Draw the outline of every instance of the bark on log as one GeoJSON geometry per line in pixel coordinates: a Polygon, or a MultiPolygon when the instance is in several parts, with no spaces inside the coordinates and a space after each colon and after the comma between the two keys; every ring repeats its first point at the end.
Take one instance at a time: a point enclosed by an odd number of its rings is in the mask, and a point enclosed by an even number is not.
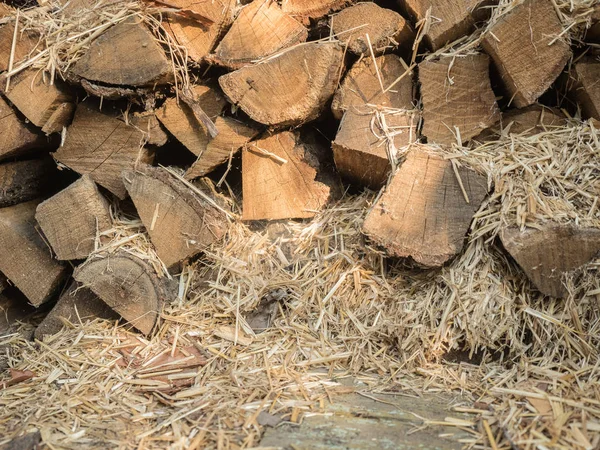
{"type": "Polygon", "coordinates": [[[59,260],[86,259],[95,248],[95,242],[98,234],[111,228],[112,222],[108,203],[102,195],[89,175],[85,175],[63,190],[37,206],[36,219],[59,260]]]}
{"type": "Polygon", "coordinates": [[[227,97],[257,122],[273,126],[298,125],[317,118],[334,92],[341,74],[343,61],[343,48],[338,42],[316,42],[299,45],[263,63],[245,67],[219,78],[219,82],[227,97]]]}
{"type": "Polygon", "coordinates": [[[11,162],[0,164],[0,208],[6,207],[25,202],[47,195],[53,184],[55,183],[57,174],[56,165],[50,156],[40,159],[11,162]]]}
{"type": "Polygon", "coordinates": [[[439,156],[428,153],[426,146],[409,152],[405,161],[394,175],[384,192],[367,216],[363,226],[363,231],[373,242],[382,247],[388,255],[395,257],[410,257],[419,264],[429,267],[441,266],[460,252],[463,246],[472,218],[487,194],[487,178],[467,168],[453,168],[451,162],[439,156]]]}
{"type": "Polygon", "coordinates": [[[534,103],[552,84],[560,74],[572,54],[570,47],[564,40],[555,38],[564,31],[551,0],[526,0],[497,21],[483,38],[482,45],[485,51],[491,56],[500,75],[509,98],[515,106],[521,108],[534,103]]]}
{"type": "Polygon", "coordinates": [[[115,321],[119,319],[119,315],[115,312],[95,294],[90,290],[81,286],[74,281],[65,292],[60,297],[57,303],[44,319],[37,327],[34,334],[35,338],[43,342],[44,335],[53,335],[61,331],[66,321],[76,324],[83,323],[96,319],[102,319],[115,321]]]}

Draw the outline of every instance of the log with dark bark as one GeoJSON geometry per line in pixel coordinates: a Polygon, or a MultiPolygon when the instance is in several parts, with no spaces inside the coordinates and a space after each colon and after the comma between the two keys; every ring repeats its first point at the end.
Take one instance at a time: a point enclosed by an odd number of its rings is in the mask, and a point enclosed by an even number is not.
{"type": "Polygon", "coordinates": [[[37,225],[34,215],[39,201],[32,201],[0,209],[0,270],[28,299],[32,305],[39,306],[50,298],[60,286],[67,275],[67,268],[55,260],[37,225]]]}
{"type": "Polygon", "coordinates": [[[164,278],[160,278],[151,266],[143,260],[126,252],[121,251],[102,257],[97,257],[85,262],[75,270],[74,278],[86,288],[90,289],[94,293],[130,324],[144,334],[150,334],[156,323],[163,304],[175,298],[175,293],[170,285],[164,278]]]}
{"type": "Polygon", "coordinates": [[[89,175],[85,175],[63,190],[37,206],[36,219],[59,260],[86,259],[96,246],[96,239],[99,238],[99,234],[110,229],[112,222],[108,202],[102,195],[89,175]]]}
{"type": "Polygon", "coordinates": [[[60,297],[56,304],[44,319],[37,327],[34,334],[35,338],[43,342],[44,335],[52,335],[57,333],[69,322],[75,325],[82,324],[95,319],[102,319],[116,321],[119,319],[119,315],[115,312],[95,294],[90,290],[82,286],[75,282],[73,282],[60,297]]]}
{"type": "Polygon", "coordinates": [[[389,256],[411,258],[419,264],[429,267],[441,266],[460,252],[473,217],[487,194],[487,178],[469,169],[453,167],[453,163],[440,156],[429,153],[426,146],[409,152],[405,161],[394,175],[382,195],[367,216],[363,226],[363,231],[373,242],[382,247],[389,256]]]}

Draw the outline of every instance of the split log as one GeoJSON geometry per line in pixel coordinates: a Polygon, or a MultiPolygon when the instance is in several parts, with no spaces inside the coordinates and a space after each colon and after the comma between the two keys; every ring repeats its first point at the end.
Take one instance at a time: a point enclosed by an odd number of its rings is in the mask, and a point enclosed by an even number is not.
{"type": "Polygon", "coordinates": [[[400,0],[401,8],[417,22],[426,19],[427,15],[431,17],[430,26],[425,35],[425,41],[432,50],[438,50],[447,44],[471,33],[477,21],[483,19],[482,14],[485,10],[484,7],[498,2],[495,0],[400,0]]]}
{"type": "Polygon", "coordinates": [[[0,274],[0,294],[6,289],[9,287],[9,283],[7,278],[1,273],[0,274]]]}
{"type": "Polygon", "coordinates": [[[102,319],[115,321],[120,318],[112,309],[90,290],[79,285],[74,281],[65,292],[60,297],[57,303],[44,319],[37,327],[34,334],[35,338],[41,341],[45,335],[53,335],[59,332],[63,327],[66,321],[73,323],[84,323],[89,320],[102,319]]]}
{"type": "MultiPolygon", "coordinates": [[[[157,118],[174,137],[183,144],[186,148],[197,156],[201,155],[206,148],[210,140],[210,135],[205,125],[198,120],[191,107],[181,100],[178,102],[176,98],[170,98],[165,101],[163,106],[156,114],[157,118]]],[[[226,99],[218,90],[206,85],[197,85],[192,88],[193,93],[196,97],[198,103],[209,118],[214,121],[220,115],[227,103],[226,99]]]]}
{"type": "Polygon", "coordinates": [[[137,170],[125,171],[123,175],[126,187],[159,257],[167,267],[171,267],[182,261],[199,253],[215,242],[223,238],[226,232],[228,222],[224,211],[210,195],[205,193],[201,195],[192,190],[181,181],[161,168],[145,167],[140,166],[137,170]]]}
{"type": "Polygon", "coordinates": [[[496,140],[504,134],[515,135],[524,135],[528,136],[551,130],[554,128],[561,127],[566,125],[567,119],[559,110],[538,104],[534,104],[522,109],[515,109],[506,111],[502,115],[501,121],[481,133],[472,140],[482,142],[490,140],[496,140]]]}
{"type": "Polygon", "coordinates": [[[337,42],[315,42],[297,46],[261,64],[245,67],[219,78],[219,82],[227,97],[254,120],[262,124],[275,126],[298,125],[317,118],[335,91],[343,66],[343,47],[337,42]]]}
{"type": "Polygon", "coordinates": [[[499,19],[483,37],[482,46],[493,60],[512,103],[519,108],[533,104],[552,84],[560,74],[572,54],[570,47],[564,40],[555,38],[564,31],[551,0],[527,0],[499,19]]]}
{"type": "Polygon", "coordinates": [[[215,121],[215,125],[218,131],[218,135],[208,143],[205,150],[200,155],[196,161],[185,173],[185,178],[191,180],[206,175],[231,158],[247,143],[259,134],[259,130],[255,127],[251,127],[235,119],[228,117],[218,117],[215,121]]]}
{"type": "Polygon", "coordinates": [[[169,4],[189,11],[195,15],[208,19],[207,23],[203,23],[192,17],[186,17],[170,13],[162,23],[177,43],[187,49],[189,58],[195,62],[199,62],[213,51],[220,39],[233,21],[236,8],[236,0],[213,0],[201,2],[194,0],[169,0],[169,4]]]}
{"type": "Polygon", "coordinates": [[[389,9],[379,7],[376,3],[364,2],[344,9],[332,17],[332,30],[339,40],[346,45],[349,51],[359,55],[370,55],[371,51],[375,54],[381,54],[387,51],[395,49],[399,46],[412,45],[414,38],[414,33],[409,23],[398,13],[389,9]]]}
{"type": "Polygon", "coordinates": [[[135,114],[129,118],[129,123],[144,134],[144,140],[148,145],[162,146],[166,144],[168,140],[168,136],[161,126],[156,116],[154,111],[148,111],[141,114],[135,114]]]}
{"type": "Polygon", "coordinates": [[[32,201],[0,209],[0,248],[2,253],[0,257],[0,270],[28,299],[32,305],[39,306],[52,296],[67,274],[65,266],[54,260],[48,246],[37,229],[37,225],[34,217],[38,201],[32,201]]]}
{"type": "Polygon", "coordinates": [[[172,300],[175,296],[164,278],[160,278],[151,266],[143,260],[126,252],[121,251],[114,254],[89,260],[75,270],[74,278],[85,287],[90,289],[94,293],[116,312],[142,333],[147,335],[151,333],[156,323],[164,302],[172,300]]]}
{"type": "Polygon", "coordinates": [[[108,203],[99,191],[89,175],[85,175],[65,189],[38,205],[35,217],[59,260],[86,259],[95,248],[96,235],[111,228],[112,222],[108,203]]]}
{"type": "Polygon", "coordinates": [[[28,69],[11,78],[9,89],[4,92],[6,97],[28,120],[48,134],[60,131],[69,123],[73,109],[73,98],[66,85],[59,80],[55,80],[51,85],[49,80],[44,80],[43,74],[36,70],[28,69]]]}
{"type": "Polygon", "coordinates": [[[410,112],[397,111],[393,112],[375,111],[371,108],[358,108],[352,107],[345,113],[334,141],[332,145],[336,167],[341,175],[354,183],[374,189],[380,189],[385,183],[392,168],[389,158],[390,153],[395,159],[399,149],[417,140],[416,119],[410,112]]]}
{"type": "Polygon", "coordinates": [[[170,82],[173,78],[172,64],[156,39],[143,23],[132,19],[113,26],[92,42],[87,52],[80,58],[72,69],[71,76],[111,85],[148,86],[170,82]]]}
{"type": "Polygon", "coordinates": [[[42,159],[11,162],[0,164],[0,208],[1,208],[29,201],[47,194],[55,182],[57,174],[56,165],[50,156],[42,159]]]}
{"type": "Polygon", "coordinates": [[[352,106],[360,106],[368,104],[389,108],[404,109],[410,110],[414,108],[413,104],[414,96],[413,71],[407,73],[408,67],[400,57],[391,54],[382,56],[376,58],[374,63],[372,58],[364,58],[358,62],[349,70],[335,94],[333,99],[331,108],[335,117],[341,119],[345,110],[352,106]],[[379,74],[382,80],[383,90],[379,81],[379,74]]]}
{"type": "MultiPolygon", "coordinates": [[[[36,48],[41,49],[42,47],[35,35],[35,34],[28,32],[22,33],[18,32],[13,59],[14,68],[22,61],[31,57],[35,56],[36,48]]],[[[0,73],[8,70],[12,47],[14,32],[14,23],[10,22],[11,23],[1,26],[0,27],[0,73]]]]}
{"type": "Polygon", "coordinates": [[[568,292],[563,280],[566,275],[574,272],[600,254],[600,230],[595,228],[581,228],[576,226],[550,223],[544,225],[539,229],[528,228],[522,231],[516,227],[507,228],[501,232],[500,237],[505,248],[516,261],[539,291],[546,295],[554,297],[565,297],[568,292]]]}
{"type": "Polygon", "coordinates": [[[242,153],[243,195],[243,220],[270,220],[314,217],[317,211],[321,209],[337,194],[338,186],[334,175],[328,172],[326,166],[319,161],[324,150],[312,142],[302,142],[299,134],[286,131],[268,136],[246,145],[242,153]]]}
{"type": "Polygon", "coordinates": [[[460,57],[445,57],[435,60],[422,62],[419,66],[419,74],[423,107],[423,135],[427,137],[429,143],[450,144],[456,141],[460,135],[460,142],[465,142],[500,120],[500,111],[497,105],[491,86],[489,75],[489,58],[483,54],[460,57]]]}
{"type": "Polygon", "coordinates": [[[279,5],[271,0],[255,0],[241,10],[231,27],[219,44],[211,61],[230,68],[235,69],[261,59],[293,45],[305,42],[308,36],[308,31],[303,25],[282,11],[279,5]]]}
{"type": "Polygon", "coordinates": [[[94,181],[108,190],[121,199],[125,198],[127,194],[121,175],[122,171],[133,168],[137,163],[151,163],[153,159],[152,153],[141,146],[145,137],[143,133],[135,127],[126,125],[123,121],[114,114],[104,111],[97,110],[92,104],[80,103],[77,108],[73,122],[68,128],[64,144],[54,155],[55,159],[80,174],[89,174],[94,181]]]}
{"type": "Polygon", "coordinates": [[[594,118],[600,121],[600,61],[592,58],[584,58],[576,63],[572,68],[570,76],[572,84],[572,92],[577,104],[581,109],[584,118],[594,118]]]}
{"type": "Polygon", "coordinates": [[[0,134],[0,160],[24,155],[36,149],[48,149],[51,143],[48,139],[34,127],[20,119],[18,115],[11,105],[0,95],[0,128],[2,131],[0,134]]]}
{"type": "Polygon", "coordinates": [[[452,162],[440,156],[428,153],[426,146],[408,153],[406,160],[394,175],[383,194],[368,214],[363,226],[363,232],[374,242],[382,247],[390,257],[410,257],[419,264],[429,267],[441,266],[460,252],[473,217],[487,194],[487,178],[467,168],[453,168],[452,162]]]}
{"type": "Polygon", "coordinates": [[[322,17],[334,11],[337,11],[350,4],[353,3],[353,0],[282,0],[282,10],[286,13],[296,17],[304,19],[305,23],[310,18],[314,19],[322,17]]]}

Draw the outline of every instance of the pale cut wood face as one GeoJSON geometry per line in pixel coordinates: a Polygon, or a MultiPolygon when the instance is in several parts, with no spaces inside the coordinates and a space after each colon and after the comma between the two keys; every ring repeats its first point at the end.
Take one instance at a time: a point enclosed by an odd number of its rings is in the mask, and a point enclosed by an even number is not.
{"type": "Polygon", "coordinates": [[[237,68],[273,54],[287,47],[306,41],[308,34],[307,29],[299,22],[289,15],[283,12],[278,4],[269,0],[258,0],[251,3],[243,8],[228,31],[219,44],[215,51],[215,56],[220,63],[232,68],[237,68]]]}
{"type": "Polygon", "coordinates": [[[527,0],[500,19],[483,37],[482,46],[491,57],[502,79],[504,86],[513,105],[520,108],[533,104],[552,84],[560,74],[573,53],[567,43],[561,39],[553,39],[564,30],[551,1],[545,0],[527,0]]]}
{"type": "Polygon", "coordinates": [[[553,297],[564,297],[569,293],[563,282],[563,277],[589,262],[600,253],[600,230],[593,228],[583,228],[555,223],[547,223],[540,229],[528,228],[522,231],[517,227],[510,227],[501,232],[500,237],[503,245],[540,292],[553,297]]]}
{"type": "Polygon", "coordinates": [[[36,228],[37,224],[34,217],[39,200],[32,201],[5,208],[0,208],[0,249],[2,253],[0,257],[0,270],[27,298],[32,305],[38,306],[50,299],[57,289],[67,274],[67,268],[54,259],[48,246],[36,228]]]}
{"type": "Polygon", "coordinates": [[[260,64],[245,67],[219,78],[219,82],[227,97],[254,120],[262,124],[275,126],[298,125],[317,118],[335,91],[342,67],[343,57],[343,47],[337,42],[304,43],[260,64]]]}
{"type": "Polygon", "coordinates": [[[299,140],[298,136],[290,132],[281,132],[248,144],[242,152],[243,168],[243,220],[272,220],[292,218],[307,218],[312,217],[327,204],[332,193],[332,187],[317,180],[320,168],[309,148],[299,140]]]}
{"type": "Polygon", "coordinates": [[[162,280],[158,278],[152,267],[139,258],[134,257],[124,252],[92,260],[77,268],[73,277],[84,286],[92,291],[123,318],[144,334],[148,334],[152,331],[164,301],[168,301],[172,296],[162,280]]]}
{"type": "Polygon", "coordinates": [[[451,162],[439,156],[428,153],[425,145],[408,153],[405,161],[389,183],[384,193],[369,213],[363,226],[363,232],[373,241],[384,248],[389,256],[400,257],[410,257],[420,264],[429,267],[441,266],[460,252],[463,247],[465,238],[474,214],[487,194],[487,181],[485,177],[465,168],[454,169],[451,162]]]}
{"type": "Polygon", "coordinates": [[[463,57],[443,57],[438,60],[422,62],[419,66],[419,76],[423,107],[423,135],[427,137],[428,143],[447,144],[456,143],[460,137],[460,143],[466,142],[500,120],[500,110],[496,102],[489,76],[489,58],[485,53],[463,57]]]}

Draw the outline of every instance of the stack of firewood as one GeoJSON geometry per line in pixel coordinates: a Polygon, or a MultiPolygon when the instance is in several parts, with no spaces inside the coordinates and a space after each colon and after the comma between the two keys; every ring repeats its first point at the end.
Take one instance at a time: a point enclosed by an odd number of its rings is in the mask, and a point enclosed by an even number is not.
{"type": "MultiPolygon", "coordinates": [[[[486,141],[510,124],[512,133],[562,124],[564,113],[551,107],[558,96],[571,107],[571,113],[600,120],[600,64],[593,51],[600,39],[600,5],[586,15],[584,41],[570,42],[561,11],[552,0],[501,1],[483,0],[467,2],[422,0],[359,2],[348,0],[255,0],[242,5],[235,0],[129,2],[74,0],[42,2],[37,7],[19,10],[0,2],[0,291],[6,287],[20,291],[35,308],[61,298],[39,330],[49,333],[77,308],[77,315],[119,315],[145,334],[153,331],[162,303],[175,296],[169,276],[226,235],[230,220],[254,221],[311,218],[349,187],[383,190],[364,222],[364,234],[391,257],[409,258],[423,267],[440,267],[461,251],[472,220],[491,188],[485,176],[439,155],[432,149],[486,141]],[[160,265],[107,240],[118,211],[134,211],[144,225],[160,265]],[[63,24],[73,45],[68,63],[35,17],[50,17],[63,24]],[[85,33],[68,34],[68,25],[92,14],[99,16],[99,25],[85,33]]],[[[585,250],[566,258],[558,252],[539,270],[539,258],[522,257],[524,237],[511,236],[506,245],[542,292],[560,296],[554,274],[586,263],[600,248],[597,235],[585,235],[585,250]]]]}

